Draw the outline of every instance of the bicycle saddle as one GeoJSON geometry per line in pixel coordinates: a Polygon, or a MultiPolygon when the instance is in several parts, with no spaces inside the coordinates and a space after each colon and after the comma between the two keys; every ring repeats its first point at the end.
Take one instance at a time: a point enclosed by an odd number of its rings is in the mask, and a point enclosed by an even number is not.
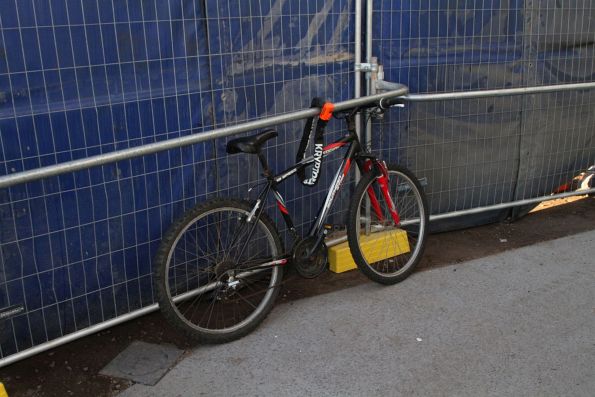
{"type": "Polygon", "coordinates": [[[233,139],[228,141],[227,145],[226,150],[228,154],[233,154],[243,152],[243,153],[256,154],[260,151],[260,147],[268,140],[277,137],[278,135],[277,131],[273,129],[266,129],[255,135],[233,139]]]}

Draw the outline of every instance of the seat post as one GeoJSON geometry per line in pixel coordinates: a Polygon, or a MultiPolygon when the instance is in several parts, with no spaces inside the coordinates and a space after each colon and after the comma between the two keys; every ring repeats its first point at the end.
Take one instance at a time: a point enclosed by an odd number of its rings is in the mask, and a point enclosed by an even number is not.
{"type": "Polygon", "coordinates": [[[270,169],[269,168],[268,163],[265,156],[262,153],[260,149],[257,151],[257,155],[262,166],[264,170],[264,176],[268,178],[272,177],[272,174],[270,169]]]}

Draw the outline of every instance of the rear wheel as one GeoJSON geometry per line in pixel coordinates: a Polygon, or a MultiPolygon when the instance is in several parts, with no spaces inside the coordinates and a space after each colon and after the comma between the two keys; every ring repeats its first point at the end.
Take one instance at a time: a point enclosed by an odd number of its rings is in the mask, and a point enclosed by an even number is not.
{"type": "Polygon", "coordinates": [[[422,256],[427,232],[428,213],[425,195],[416,177],[406,168],[394,165],[388,165],[388,192],[398,215],[399,223],[395,223],[395,218],[390,210],[390,204],[384,197],[375,172],[367,172],[358,183],[351,202],[348,218],[348,241],[353,258],[361,271],[372,280],[384,284],[393,284],[403,280],[410,274],[422,256]],[[371,196],[376,198],[377,205],[370,201],[371,196]]]}
{"type": "Polygon", "coordinates": [[[255,265],[266,263],[278,258],[283,251],[279,235],[270,219],[264,214],[256,221],[247,222],[252,206],[245,201],[225,200],[214,200],[204,204],[198,205],[173,224],[165,235],[155,258],[154,278],[158,301],[162,312],[168,321],[194,339],[206,343],[222,343],[242,337],[254,329],[269,313],[279,292],[283,270],[279,265],[254,270],[255,265]]]}

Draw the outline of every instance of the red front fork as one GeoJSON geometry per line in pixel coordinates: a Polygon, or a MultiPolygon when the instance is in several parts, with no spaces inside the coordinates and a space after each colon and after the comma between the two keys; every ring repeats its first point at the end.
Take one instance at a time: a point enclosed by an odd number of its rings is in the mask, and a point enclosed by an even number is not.
{"type": "MultiPolygon", "coordinates": [[[[397,226],[400,222],[400,218],[397,211],[388,189],[389,177],[386,165],[381,161],[375,161],[376,166],[380,172],[380,176],[376,177],[383,196],[387,204],[392,218],[397,226]]],[[[372,186],[368,186],[367,191],[371,205],[379,220],[383,222],[384,218],[377,198],[372,186]]],[[[367,160],[364,164],[364,171],[367,172],[371,171],[373,162],[371,160],[367,160]]]]}

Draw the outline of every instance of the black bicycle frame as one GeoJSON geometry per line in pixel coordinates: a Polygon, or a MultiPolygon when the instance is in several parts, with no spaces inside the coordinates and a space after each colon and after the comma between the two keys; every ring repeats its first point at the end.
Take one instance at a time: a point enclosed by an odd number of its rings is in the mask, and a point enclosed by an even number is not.
{"type": "MultiPolygon", "coordinates": [[[[343,182],[349,171],[354,160],[361,151],[361,147],[356,134],[350,131],[349,134],[334,142],[323,147],[323,158],[337,150],[348,145],[348,149],[337,171],[329,188],[326,198],[317,215],[307,236],[322,237],[327,233],[324,230],[324,222],[331,208],[337,193],[341,187],[343,182]]],[[[277,189],[277,185],[296,173],[300,169],[306,167],[314,162],[314,157],[310,156],[275,176],[267,176],[267,183],[260,193],[250,216],[259,217],[264,207],[262,204],[271,190],[274,194],[278,208],[281,213],[288,228],[295,237],[296,231],[291,217],[282,196],[277,189]]],[[[269,167],[264,163],[266,176],[269,167]]],[[[362,168],[360,162],[356,161],[361,171],[362,168]]],[[[249,216],[248,222],[252,220],[249,216]]]]}
{"type": "MultiPolygon", "coordinates": [[[[378,172],[372,164],[377,162],[376,156],[363,152],[355,130],[354,116],[356,113],[355,109],[347,118],[348,134],[336,141],[323,147],[322,158],[326,157],[331,153],[345,146],[350,145],[337,171],[329,188],[326,198],[317,215],[307,236],[316,238],[316,243],[312,249],[313,253],[326,236],[327,231],[324,227],[324,223],[333,204],[337,193],[349,171],[354,159],[360,172],[378,172]]],[[[294,237],[299,238],[292,220],[283,198],[277,189],[277,185],[296,173],[301,169],[315,162],[313,155],[309,157],[276,175],[272,174],[265,157],[259,152],[258,157],[263,167],[267,181],[265,186],[259,194],[253,207],[246,220],[247,225],[251,225],[247,240],[241,248],[240,255],[244,251],[257,224],[254,220],[258,220],[264,210],[266,199],[271,190],[274,194],[278,208],[288,228],[294,237]]],[[[278,259],[271,262],[264,263],[249,269],[268,267],[286,263],[286,259],[278,259]],[[282,261],[284,263],[276,263],[282,261]]]]}

